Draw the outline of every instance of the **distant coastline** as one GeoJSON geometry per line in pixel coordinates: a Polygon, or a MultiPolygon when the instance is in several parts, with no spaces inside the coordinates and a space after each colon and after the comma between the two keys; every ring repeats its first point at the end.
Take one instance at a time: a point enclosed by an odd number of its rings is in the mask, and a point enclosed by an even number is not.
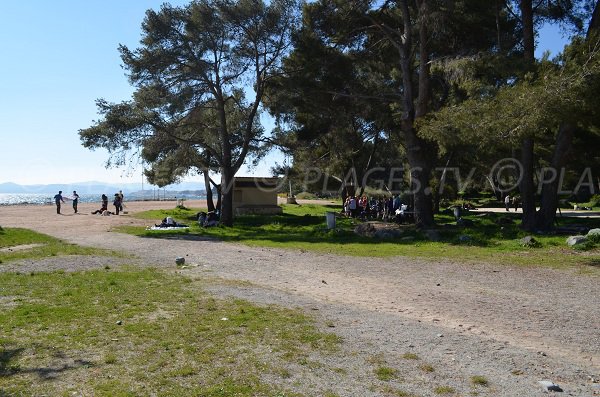
{"type": "MultiPolygon", "coordinates": [[[[129,192],[125,194],[125,202],[130,201],[174,201],[178,199],[195,200],[201,200],[206,199],[206,195],[204,191],[186,191],[182,192],[168,191],[153,191],[134,192],[129,192]]],[[[54,203],[53,198],[55,194],[39,193],[0,193],[0,206],[15,205],[45,205],[54,203]]],[[[83,203],[100,202],[101,194],[93,193],[95,194],[80,194],[79,202],[83,203]]],[[[63,192],[67,203],[70,197],[69,192],[63,192]]],[[[114,194],[107,191],[106,193],[109,197],[109,201],[114,194]]]]}

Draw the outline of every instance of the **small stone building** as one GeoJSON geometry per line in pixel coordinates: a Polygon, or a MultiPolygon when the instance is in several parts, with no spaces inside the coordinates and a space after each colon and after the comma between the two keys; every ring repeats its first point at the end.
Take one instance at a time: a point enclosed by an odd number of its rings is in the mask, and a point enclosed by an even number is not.
{"type": "Polygon", "coordinates": [[[278,205],[277,198],[277,193],[279,182],[279,178],[275,177],[235,177],[233,187],[233,207],[235,215],[256,214],[277,214],[282,213],[282,208],[278,205]]]}

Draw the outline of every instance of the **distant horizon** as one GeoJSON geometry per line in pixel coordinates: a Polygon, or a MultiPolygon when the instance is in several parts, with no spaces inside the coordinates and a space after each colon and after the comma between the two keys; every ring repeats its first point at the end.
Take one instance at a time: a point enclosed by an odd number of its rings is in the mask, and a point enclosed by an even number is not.
{"type": "Polygon", "coordinates": [[[156,185],[144,183],[144,185],[140,182],[116,183],[112,182],[90,181],[78,181],[80,182],[66,183],[28,184],[22,184],[14,182],[0,182],[0,194],[46,194],[60,190],[67,192],[74,190],[83,193],[89,194],[100,193],[104,191],[115,191],[122,190],[126,192],[133,192],[157,190],[176,191],[206,191],[205,186],[203,182],[188,182],[186,181],[165,186],[160,188],[156,185]]]}

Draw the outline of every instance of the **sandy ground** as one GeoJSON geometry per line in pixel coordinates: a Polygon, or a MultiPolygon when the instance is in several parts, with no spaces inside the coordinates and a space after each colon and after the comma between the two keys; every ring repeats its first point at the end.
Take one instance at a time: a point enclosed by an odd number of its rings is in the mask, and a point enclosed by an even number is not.
{"type": "MultiPolygon", "coordinates": [[[[423,396],[435,395],[431,385],[440,384],[452,386],[458,395],[503,396],[531,396],[544,395],[538,381],[549,380],[557,382],[569,396],[591,396],[600,395],[600,373],[600,280],[597,276],[583,275],[576,270],[556,270],[541,268],[519,268],[481,263],[468,265],[447,261],[429,261],[400,257],[382,259],[349,257],[300,251],[250,247],[204,239],[158,239],[140,238],[110,231],[116,225],[150,225],[156,222],[134,219],[129,214],[149,209],[174,208],[175,202],[128,202],[126,215],[105,217],[90,214],[97,204],[80,204],[80,214],[73,214],[69,204],[63,207],[63,215],[56,215],[54,206],[0,206],[0,225],[4,227],[25,227],[49,234],[76,244],[121,250],[135,255],[141,263],[175,270],[174,257],[183,256],[191,267],[179,271],[191,276],[208,276],[251,283],[225,283],[212,289],[215,294],[236,296],[261,303],[303,308],[323,321],[344,339],[345,359],[336,366],[345,366],[351,379],[343,382],[318,378],[316,373],[304,374],[301,381],[313,385],[307,395],[320,395],[318,391],[334,389],[339,396],[382,396],[362,381],[367,373],[372,373],[372,357],[381,357],[390,366],[400,369],[403,380],[402,389],[423,396]],[[437,370],[432,374],[426,374],[401,358],[407,352],[414,353],[437,370]],[[468,379],[476,375],[486,376],[491,386],[474,390],[468,379]]],[[[61,268],[72,269],[104,266],[108,258],[50,258],[46,261],[27,262],[0,265],[0,269],[24,271],[61,268]]],[[[201,207],[202,202],[186,201],[186,207],[201,207]]]]}

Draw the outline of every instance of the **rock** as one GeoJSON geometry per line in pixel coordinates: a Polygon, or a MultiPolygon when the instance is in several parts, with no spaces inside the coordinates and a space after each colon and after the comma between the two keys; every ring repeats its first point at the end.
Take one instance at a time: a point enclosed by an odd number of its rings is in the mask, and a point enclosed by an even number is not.
{"type": "Polygon", "coordinates": [[[426,229],[428,230],[424,230],[423,233],[427,238],[429,240],[434,242],[438,242],[441,241],[441,237],[439,231],[432,229],[426,229]]]}
{"type": "Polygon", "coordinates": [[[354,232],[356,234],[360,236],[364,236],[371,237],[375,234],[376,230],[374,226],[372,224],[368,223],[362,223],[355,227],[354,232]]]}
{"type": "Polygon", "coordinates": [[[578,235],[576,236],[571,236],[567,238],[566,242],[568,246],[573,246],[585,243],[587,240],[586,236],[578,235]]]}
{"type": "Polygon", "coordinates": [[[472,237],[471,237],[467,235],[462,235],[458,237],[459,242],[461,242],[463,243],[472,241],[472,237]]]}
{"type": "Polygon", "coordinates": [[[511,218],[505,217],[499,217],[495,222],[500,225],[506,225],[513,224],[514,222],[511,218]]]}
{"type": "Polygon", "coordinates": [[[185,258],[183,257],[177,257],[175,260],[176,264],[180,266],[184,264],[185,262],[185,258]]]}
{"type": "Polygon", "coordinates": [[[544,391],[550,391],[559,392],[563,392],[563,390],[556,384],[551,381],[545,380],[537,382],[541,385],[542,385],[544,391]]]}
{"type": "Polygon", "coordinates": [[[473,226],[474,224],[474,222],[468,219],[460,218],[459,218],[456,223],[457,225],[462,227],[473,226]]]}
{"type": "Polygon", "coordinates": [[[403,232],[399,229],[381,228],[383,229],[376,229],[375,233],[374,233],[373,237],[383,239],[390,239],[397,238],[401,236],[403,232]]]}
{"type": "Polygon", "coordinates": [[[593,236],[596,237],[600,237],[600,228],[594,228],[596,229],[592,229],[587,232],[586,237],[588,237],[588,238],[593,236]]]}
{"type": "Polygon", "coordinates": [[[533,247],[538,247],[541,245],[540,244],[534,237],[530,236],[527,236],[520,239],[520,245],[524,247],[535,248],[533,247]]]}

